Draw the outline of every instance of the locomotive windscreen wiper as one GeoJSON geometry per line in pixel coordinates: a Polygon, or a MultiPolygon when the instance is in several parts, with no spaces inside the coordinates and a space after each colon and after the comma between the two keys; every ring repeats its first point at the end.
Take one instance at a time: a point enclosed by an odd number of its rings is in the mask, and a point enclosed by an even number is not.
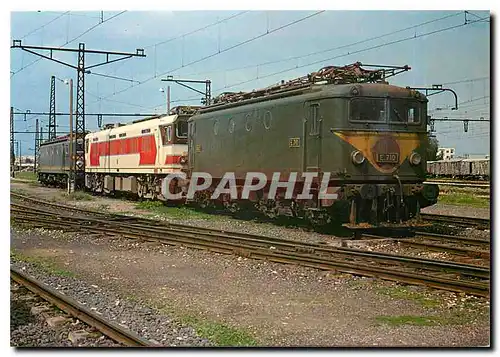
{"type": "Polygon", "coordinates": [[[403,120],[398,111],[396,110],[398,109],[393,108],[394,113],[396,114],[399,120],[399,121],[403,122],[403,120]]]}

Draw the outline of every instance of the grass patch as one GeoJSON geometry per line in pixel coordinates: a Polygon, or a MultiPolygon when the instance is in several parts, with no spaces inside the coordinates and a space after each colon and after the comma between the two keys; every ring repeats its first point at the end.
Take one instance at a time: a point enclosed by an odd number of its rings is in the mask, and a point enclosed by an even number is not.
{"type": "MultiPolygon", "coordinates": [[[[164,302],[158,303],[157,299],[149,300],[150,304],[163,313],[173,317],[181,324],[187,326],[194,328],[198,336],[209,340],[217,346],[226,347],[258,346],[258,343],[250,333],[243,329],[231,327],[223,323],[206,320],[200,317],[194,316],[188,313],[183,313],[173,306],[164,302]]],[[[135,297],[130,296],[129,299],[133,299],[135,297]]]]}
{"type": "Polygon", "coordinates": [[[441,302],[437,299],[432,298],[424,295],[424,294],[414,291],[402,286],[397,286],[393,287],[385,287],[377,289],[377,293],[384,295],[390,296],[391,298],[398,299],[413,301],[424,307],[428,308],[432,308],[440,306],[441,302]]]}
{"type": "Polygon", "coordinates": [[[256,346],[257,344],[256,340],[248,333],[240,329],[233,328],[221,323],[217,322],[203,320],[199,318],[188,316],[181,318],[182,323],[193,327],[199,336],[208,339],[213,342],[218,346],[231,347],[252,346],[256,346]]]}
{"type": "Polygon", "coordinates": [[[364,280],[359,279],[355,279],[351,278],[351,279],[347,281],[347,283],[348,287],[354,290],[358,290],[362,288],[362,287],[366,285],[364,280]]]}
{"type": "Polygon", "coordinates": [[[50,274],[66,277],[73,277],[77,276],[74,273],[60,268],[55,264],[47,258],[35,257],[27,256],[20,252],[15,250],[11,249],[10,255],[11,259],[15,259],[16,260],[34,264],[47,272],[52,273],[50,274]]]}
{"type": "Polygon", "coordinates": [[[476,320],[486,318],[489,311],[489,306],[485,305],[485,301],[471,296],[460,295],[455,299],[455,306],[446,308],[446,301],[439,298],[428,297],[424,294],[403,286],[397,286],[393,287],[389,287],[377,288],[376,293],[389,296],[395,299],[401,299],[415,302],[425,308],[435,308],[438,314],[429,316],[404,315],[388,316],[387,315],[374,317],[377,322],[393,326],[404,325],[435,326],[433,325],[466,325],[476,320]]]}
{"type": "Polygon", "coordinates": [[[438,203],[453,205],[486,208],[490,207],[490,199],[483,197],[479,197],[475,195],[471,194],[461,193],[449,193],[442,195],[440,194],[438,198],[438,203]]]}
{"type": "Polygon", "coordinates": [[[22,195],[28,195],[28,192],[24,189],[18,188],[14,188],[10,190],[12,193],[16,193],[22,195]]]}
{"type": "Polygon", "coordinates": [[[201,212],[185,207],[170,207],[165,205],[160,201],[143,201],[136,204],[135,207],[137,209],[147,210],[152,212],[156,214],[166,215],[172,218],[186,219],[190,218],[205,219],[216,219],[218,216],[205,213],[201,212]]]}
{"type": "Polygon", "coordinates": [[[96,210],[99,211],[105,211],[103,212],[109,211],[109,207],[111,207],[107,204],[101,204],[97,206],[96,210]]]}
{"type": "Polygon", "coordinates": [[[425,326],[431,326],[440,325],[441,318],[433,316],[420,316],[403,315],[399,316],[378,316],[374,318],[378,323],[385,324],[392,326],[410,325],[425,326]]]}
{"type": "Polygon", "coordinates": [[[25,171],[27,172],[24,171],[20,172],[16,172],[14,178],[26,180],[36,181],[37,179],[37,175],[33,172],[25,171]]]}
{"type": "Polygon", "coordinates": [[[65,193],[62,194],[62,197],[69,201],[89,201],[94,200],[94,197],[91,195],[87,193],[80,191],[76,191],[69,194],[65,193]]]}
{"type": "Polygon", "coordinates": [[[379,323],[393,326],[410,325],[424,326],[449,325],[467,325],[481,317],[486,318],[487,309],[481,308],[477,310],[467,311],[457,311],[457,310],[445,312],[439,315],[425,316],[406,315],[388,316],[378,316],[374,318],[379,323]]]}

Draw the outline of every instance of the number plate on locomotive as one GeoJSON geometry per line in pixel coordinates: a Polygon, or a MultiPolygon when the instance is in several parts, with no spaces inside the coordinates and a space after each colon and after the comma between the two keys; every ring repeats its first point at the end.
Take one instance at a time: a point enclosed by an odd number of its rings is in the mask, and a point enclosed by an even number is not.
{"type": "Polygon", "coordinates": [[[399,153],[379,153],[377,157],[377,162],[382,163],[399,163],[399,153]]]}
{"type": "Polygon", "coordinates": [[[300,146],[300,138],[289,138],[289,147],[292,148],[299,148],[300,146]]]}

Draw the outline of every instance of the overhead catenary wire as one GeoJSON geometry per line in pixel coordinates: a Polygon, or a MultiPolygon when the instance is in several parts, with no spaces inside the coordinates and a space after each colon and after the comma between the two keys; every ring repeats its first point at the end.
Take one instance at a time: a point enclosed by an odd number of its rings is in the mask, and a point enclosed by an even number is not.
{"type": "Polygon", "coordinates": [[[461,11],[457,13],[452,14],[435,19],[400,29],[389,32],[381,35],[379,35],[362,40],[347,44],[327,49],[292,57],[264,62],[262,63],[249,65],[228,69],[224,69],[206,72],[203,72],[188,74],[184,76],[194,76],[211,73],[225,72],[229,72],[252,68],[260,67],[268,65],[300,59],[345,48],[350,47],[379,39],[420,27],[436,22],[444,20],[448,18],[455,17],[460,15],[464,12],[461,11]]]}
{"type": "MultiPolygon", "coordinates": [[[[75,16],[86,17],[91,18],[100,19],[100,16],[94,16],[86,14],[80,13],[75,11],[70,13],[72,14],[70,15],[75,16]]],[[[48,13],[61,14],[65,14],[59,11],[43,11],[43,13],[48,13]]],[[[70,12],[69,10],[68,12],[70,12]]]]}
{"type": "Polygon", "coordinates": [[[124,81],[131,82],[136,82],[138,83],[139,81],[128,78],[121,77],[109,75],[108,74],[104,74],[93,72],[88,73],[91,75],[99,76],[112,79],[124,81]]]}
{"type": "Polygon", "coordinates": [[[367,51],[380,48],[391,45],[404,42],[431,35],[442,32],[447,31],[469,25],[479,21],[478,20],[460,24],[448,27],[441,29],[428,32],[421,34],[408,37],[392,41],[385,43],[343,54],[332,57],[319,60],[302,65],[298,65],[266,75],[258,77],[252,78],[252,79],[233,84],[223,87],[214,90],[214,92],[234,87],[239,85],[249,83],[261,79],[288,72],[297,69],[317,64],[323,63],[327,61],[367,51]]]}
{"type": "MultiPolygon", "coordinates": [[[[61,48],[67,45],[86,34],[94,29],[100,25],[113,19],[121,15],[127,11],[123,11],[110,17],[103,21],[98,23],[99,24],[94,25],[75,37],[71,40],[65,42],[63,45],[59,46],[59,48],[61,48]]],[[[25,69],[38,62],[43,58],[41,57],[32,62],[11,74],[11,78],[25,69]]]]}
{"type": "MultiPolygon", "coordinates": [[[[400,39],[349,52],[325,59],[319,60],[298,66],[298,65],[262,76],[258,76],[247,80],[217,88],[212,92],[216,92],[265,78],[297,69],[343,57],[395,44],[431,35],[469,25],[479,21],[473,21],[464,23],[432,31],[417,35],[414,35],[400,39]]],[[[353,45],[367,42],[374,39],[378,39],[384,37],[410,29],[422,26],[431,22],[434,22],[462,14],[464,12],[460,12],[455,14],[449,15],[405,28],[357,42],[351,44],[339,46],[343,48],[353,45]]],[[[328,52],[334,49],[329,49],[327,50],[320,51],[316,53],[328,52]]],[[[270,61],[263,64],[276,63],[280,61],[270,61]]],[[[187,99],[195,99],[199,97],[191,97],[187,99]]],[[[248,66],[238,68],[241,69],[248,68],[248,66]]],[[[157,105],[149,108],[155,108],[161,105],[157,105]]],[[[302,57],[303,56],[298,56],[294,58],[302,57]]],[[[250,66],[254,67],[255,65],[250,66]]]]}
{"type": "MultiPolygon", "coordinates": [[[[251,11],[246,10],[230,16],[209,24],[205,26],[195,29],[181,35],[162,41],[156,43],[151,45],[145,46],[144,49],[155,48],[154,59],[156,61],[156,48],[169,42],[171,42],[175,40],[180,39],[211,27],[227,21],[231,20],[244,14],[249,12],[251,11]]],[[[155,64],[155,76],[156,74],[156,63],[155,64]]]]}
{"type": "MultiPolygon", "coordinates": [[[[459,109],[462,107],[467,107],[468,105],[463,106],[463,104],[472,103],[482,99],[489,98],[491,97],[488,95],[484,95],[486,96],[483,96],[460,102],[458,103],[459,107],[459,109]]],[[[449,109],[454,106],[452,105],[448,105],[448,106],[438,108],[440,109],[434,108],[435,109],[430,109],[430,111],[444,111],[449,109]]],[[[482,104],[481,102],[480,104],[482,104]]]]}
{"type": "Polygon", "coordinates": [[[239,47],[273,33],[284,29],[288,27],[301,22],[326,11],[322,10],[309,15],[293,21],[264,33],[238,43],[234,45],[221,50],[214,53],[201,58],[182,65],[182,66],[165,72],[158,75],[154,75],[143,80],[139,83],[126,88],[120,91],[115,92],[107,96],[103,97],[105,99],[111,97],[129,90],[132,88],[137,87],[154,79],[158,76],[162,76],[177,70],[206,60],[233,49],[239,47]]]}
{"type": "Polygon", "coordinates": [[[70,11],[66,11],[60,15],[44,24],[32,30],[20,38],[21,40],[24,39],[34,33],[45,27],[54,22],[60,18],[70,13],[70,11]]]}
{"type": "Polygon", "coordinates": [[[163,45],[169,42],[191,35],[200,31],[202,31],[218,24],[225,22],[240,16],[251,11],[247,10],[246,10],[222,19],[202,27],[172,38],[150,45],[143,47],[146,49],[163,45]]]}
{"type": "Polygon", "coordinates": [[[490,78],[490,76],[483,76],[485,77],[480,77],[468,79],[459,80],[450,82],[439,83],[441,84],[444,85],[456,84],[474,82],[478,81],[489,80],[490,78]]]}

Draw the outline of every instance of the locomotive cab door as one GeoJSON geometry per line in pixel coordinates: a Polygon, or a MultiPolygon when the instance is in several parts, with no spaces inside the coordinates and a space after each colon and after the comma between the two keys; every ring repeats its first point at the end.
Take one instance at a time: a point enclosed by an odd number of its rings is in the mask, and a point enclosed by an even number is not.
{"type": "Polygon", "coordinates": [[[317,102],[305,102],[304,108],[303,143],[304,141],[303,150],[303,172],[319,172],[321,167],[321,128],[322,118],[320,112],[320,104],[317,102]]]}

